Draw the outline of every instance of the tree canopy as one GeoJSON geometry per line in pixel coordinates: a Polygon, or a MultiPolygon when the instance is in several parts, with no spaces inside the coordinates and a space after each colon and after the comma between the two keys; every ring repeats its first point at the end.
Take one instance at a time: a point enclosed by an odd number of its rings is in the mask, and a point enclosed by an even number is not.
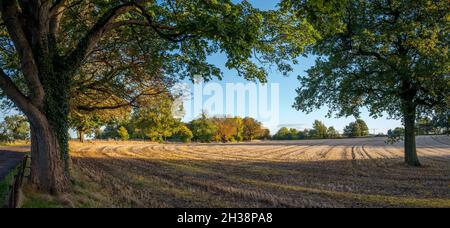
{"type": "Polygon", "coordinates": [[[418,115],[447,109],[450,95],[449,60],[449,21],[450,3],[445,1],[378,0],[372,1],[365,0],[351,1],[298,1],[292,0],[283,2],[286,9],[295,11],[298,16],[306,18],[321,33],[321,38],[311,49],[311,53],[319,56],[314,67],[307,71],[307,75],[298,77],[301,85],[297,91],[298,95],[294,105],[296,109],[308,112],[325,105],[330,108],[330,114],[335,112],[339,116],[359,116],[361,107],[366,107],[374,118],[387,113],[390,117],[401,118],[405,125],[405,161],[411,165],[419,165],[415,148],[414,121],[418,115]]]}
{"type": "Polygon", "coordinates": [[[29,119],[31,128],[32,154],[32,183],[43,190],[56,193],[65,191],[68,186],[68,144],[69,114],[73,111],[92,111],[133,104],[140,95],[148,92],[147,87],[135,90],[149,77],[168,76],[178,79],[200,77],[208,80],[214,77],[223,77],[219,67],[207,62],[207,57],[215,53],[221,53],[226,56],[226,67],[237,71],[242,78],[266,82],[267,66],[276,66],[281,72],[286,73],[293,69],[288,64],[304,51],[304,46],[314,41],[314,31],[310,25],[288,13],[258,10],[246,1],[236,3],[230,0],[187,0],[183,1],[169,0],[156,1],[150,0],[134,0],[130,1],[114,0],[107,1],[89,0],[82,1],[74,0],[29,1],[5,0],[0,3],[1,20],[0,27],[0,87],[4,95],[10,100],[9,104],[21,110],[29,119]],[[88,99],[88,103],[71,102],[72,92],[85,96],[99,99],[88,99]]]}
{"type": "Polygon", "coordinates": [[[30,138],[29,128],[30,129],[27,119],[24,116],[20,115],[12,115],[10,116],[6,116],[3,121],[0,125],[0,139],[1,141],[5,141],[26,140],[30,138]]]}

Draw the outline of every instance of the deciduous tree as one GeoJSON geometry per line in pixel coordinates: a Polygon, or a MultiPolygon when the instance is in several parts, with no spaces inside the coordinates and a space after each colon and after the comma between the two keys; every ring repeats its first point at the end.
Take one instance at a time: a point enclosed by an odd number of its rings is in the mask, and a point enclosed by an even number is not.
{"type": "Polygon", "coordinates": [[[332,126],[328,128],[327,131],[327,138],[334,139],[339,138],[340,136],[339,132],[333,127],[332,126]]]}
{"type": "MultiPolygon", "coordinates": [[[[207,62],[207,56],[214,53],[221,52],[227,56],[226,66],[231,69],[236,69],[241,77],[266,81],[266,71],[252,60],[258,59],[262,64],[275,64],[285,73],[291,69],[285,60],[296,58],[303,50],[303,46],[312,41],[309,33],[313,32],[311,26],[286,14],[272,11],[263,12],[254,8],[246,1],[237,4],[229,0],[212,1],[206,0],[164,1],[140,0],[123,1],[119,0],[104,1],[90,0],[35,0],[31,1],[11,0],[1,0],[0,5],[1,20],[0,27],[1,44],[0,77],[0,87],[9,100],[26,115],[30,122],[32,147],[31,181],[35,187],[47,192],[58,193],[68,190],[69,186],[68,157],[68,138],[70,103],[70,93],[77,84],[76,79],[89,63],[95,63],[109,60],[100,57],[99,52],[115,54],[124,59],[138,58],[142,52],[153,53],[148,57],[157,69],[164,65],[163,73],[183,77],[191,77],[198,75],[206,79],[222,75],[218,67],[207,62]],[[133,43],[141,52],[127,52],[119,44],[133,43]]],[[[121,79],[127,81],[131,74],[123,74],[121,79]]]]}
{"type": "Polygon", "coordinates": [[[131,120],[131,127],[133,130],[133,137],[137,138],[141,138],[140,135],[153,141],[161,142],[166,141],[166,139],[174,135],[181,124],[181,121],[173,116],[172,109],[173,111],[173,97],[168,92],[157,97],[158,98],[154,97],[140,101],[144,103],[140,107],[134,110],[131,120]]]}
{"type": "Polygon", "coordinates": [[[253,118],[249,117],[243,119],[243,135],[244,140],[249,141],[251,141],[259,137],[264,134],[263,133],[262,124],[253,118]]]}
{"type": "Polygon", "coordinates": [[[328,128],[326,127],[324,123],[318,120],[315,120],[314,124],[313,122],[313,128],[310,132],[310,136],[313,138],[319,139],[323,139],[327,137],[327,132],[328,128]]]}
{"type": "Polygon", "coordinates": [[[448,0],[428,1],[394,0],[327,1],[309,1],[287,0],[282,2],[286,10],[295,12],[299,18],[306,18],[321,34],[321,40],[311,48],[312,52],[319,56],[314,67],[307,71],[308,75],[299,77],[301,83],[294,108],[309,112],[326,104],[330,109],[330,113],[335,112],[340,116],[360,115],[360,107],[367,107],[372,117],[378,117],[386,113],[391,117],[402,119],[405,127],[404,143],[405,161],[408,165],[419,167],[420,163],[416,152],[415,129],[415,120],[419,113],[445,108],[448,104],[446,100],[450,95],[449,60],[449,20],[450,4],[448,0]]]}
{"type": "Polygon", "coordinates": [[[30,133],[30,128],[27,120],[25,116],[19,115],[13,115],[11,116],[6,116],[3,121],[0,125],[0,138],[5,141],[25,140],[29,139],[30,133]]]}
{"type": "Polygon", "coordinates": [[[190,122],[189,126],[193,134],[193,139],[200,142],[211,142],[218,129],[216,125],[212,120],[208,118],[207,114],[204,111],[199,118],[194,120],[190,122]]]}
{"type": "Polygon", "coordinates": [[[121,126],[117,131],[117,133],[120,139],[124,141],[128,140],[129,139],[129,135],[128,131],[125,127],[121,126]]]}

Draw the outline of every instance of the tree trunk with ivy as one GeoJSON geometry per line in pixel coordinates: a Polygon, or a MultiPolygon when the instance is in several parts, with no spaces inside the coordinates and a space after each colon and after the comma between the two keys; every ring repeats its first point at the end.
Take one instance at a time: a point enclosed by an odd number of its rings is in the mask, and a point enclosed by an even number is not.
{"type": "MultiPolygon", "coordinates": [[[[75,108],[88,112],[98,110],[106,110],[135,105],[141,96],[152,96],[154,88],[136,92],[131,84],[153,86],[142,81],[148,81],[142,74],[159,74],[165,65],[176,74],[180,71],[190,78],[200,74],[205,78],[213,76],[222,77],[219,68],[198,57],[220,52],[226,53],[228,58],[227,67],[237,69],[244,78],[266,80],[267,72],[251,60],[252,54],[257,53],[269,63],[276,64],[283,73],[290,71],[281,59],[290,60],[300,55],[304,45],[312,43],[312,32],[306,32],[306,39],[294,42],[291,48],[285,48],[292,43],[285,40],[287,27],[298,28],[297,23],[274,17],[269,13],[264,13],[245,3],[233,3],[226,1],[189,0],[176,2],[144,0],[119,1],[21,0],[0,0],[0,37],[3,45],[0,51],[2,62],[0,70],[0,89],[16,107],[26,115],[30,123],[32,139],[32,183],[40,190],[56,194],[69,190],[68,116],[70,107],[69,93],[81,88],[82,93],[86,91],[85,84],[75,83],[86,65],[107,61],[105,68],[97,74],[111,73],[112,77],[106,80],[89,77],[88,81],[102,84],[101,89],[107,88],[105,93],[119,100],[118,104],[99,105],[95,102],[75,108]],[[270,24],[271,34],[267,34],[261,26],[270,24]],[[128,76],[135,73],[133,80],[124,80],[122,76],[128,76]],[[113,54],[103,59],[100,52],[113,54]],[[121,86],[108,84],[113,81],[120,81],[121,86]],[[131,64],[133,70],[124,73],[123,68],[128,69],[131,64]],[[111,32],[116,34],[111,38],[106,35],[111,32]],[[283,28],[282,31],[275,31],[275,28],[283,28]],[[280,46],[286,51],[277,51],[280,46]],[[143,28],[136,32],[138,26],[143,28]]],[[[162,84],[171,82],[162,79],[162,84]]],[[[299,36],[296,32],[291,36],[299,36]]]]}
{"type": "Polygon", "coordinates": [[[62,0],[56,1],[27,1],[5,0],[0,2],[1,14],[4,25],[14,45],[20,64],[20,68],[26,83],[26,92],[19,88],[4,69],[0,69],[0,86],[6,95],[27,117],[30,123],[31,133],[31,181],[33,186],[40,191],[56,194],[69,190],[69,160],[68,135],[69,127],[68,123],[70,80],[92,49],[105,33],[112,28],[110,23],[119,15],[130,9],[134,5],[129,3],[112,8],[102,16],[92,29],[78,43],[75,48],[62,56],[58,49],[57,40],[62,12],[66,9],[67,1],[62,0]]]}
{"type": "Polygon", "coordinates": [[[26,82],[27,92],[21,90],[4,70],[0,70],[0,86],[7,96],[27,117],[30,123],[31,133],[31,182],[38,190],[55,194],[66,192],[69,188],[69,173],[68,132],[69,128],[68,121],[70,81],[71,77],[81,65],[81,63],[105,31],[107,24],[125,8],[116,8],[104,17],[79,43],[76,48],[65,55],[60,55],[57,45],[57,38],[61,17],[61,12],[64,8],[66,1],[29,1],[3,0],[0,5],[2,18],[7,31],[13,43],[21,64],[20,69],[26,82]]]}
{"type": "Polygon", "coordinates": [[[403,86],[405,93],[402,98],[403,102],[402,108],[403,114],[403,120],[405,128],[404,139],[404,143],[405,163],[411,166],[419,166],[421,165],[418,158],[416,147],[415,120],[416,122],[416,105],[413,100],[416,92],[407,88],[403,86]]]}
{"type": "Polygon", "coordinates": [[[35,55],[40,56],[35,61],[37,66],[39,79],[42,83],[43,97],[39,102],[28,104],[34,107],[33,112],[24,111],[25,115],[29,118],[32,138],[31,143],[31,184],[38,190],[55,194],[66,192],[69,188],[69,181],[70,177],[68,163],[69,165],[69,146],[68,148],[69,130],[68,120],[69,104],[70,74],[58,70],[58,68],[68,68],[60,63],[58,59],[51,55],[55,52],[45,50],[34,50],[35,55]]]}

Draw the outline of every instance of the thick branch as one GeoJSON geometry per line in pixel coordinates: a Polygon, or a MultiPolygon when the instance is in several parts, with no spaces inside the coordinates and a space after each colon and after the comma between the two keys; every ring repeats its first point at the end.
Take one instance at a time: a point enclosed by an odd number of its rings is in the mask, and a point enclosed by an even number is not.
{"type": "Polygon", "coordinates": [[[63,8],[65,7],[67,0],[56,0],[53,4],[51,8],[50,9],[50,15],[53,16],[60,13],[63,8]]]}
{"type": "Polygon", "coordinates": [[[4,92],[9,99],[24,113],[31,119],[32,119],[35,113],[39,113],[38,109],[34,106],[28,98],[19,90],[11,79],[3,70],[4,69],[0,69],[0,87],[4,92]]]}
{"type": "Polygon", "coordinates": [[[148,23],[148,24],[153,30],[155,32],[162,38],[175,43],[182,42],[187,39],[195,37],[195,35],[192,35],[188,34],[190,27],[196,27],[192,24],[182,31],[180,32],[169,34],[163,32],[163,30],[175,30],[175,28],[173,27],[168,26],[160,25],[154,22],[154,18],[146,12],[144,8],[142,6],[136,5],[140,10],[142,15],[143,16],[144,16],[148,23]]]}
{"type": "Polygon", "coordinates": [[[6,0],[1,2],[2,17],[11,38],[12,39],[21,62],[21,68],[27,82],[27,86],[29,87],[30,95],[32,103],[39,107],[43,104],[44,94],[44,90],[39,78],[37,65],[34,58],[31,46],[27,39],[21,23],[19,17],[17,2],[14,0],[6,0]]]}
{"type": "Polygon", "coordinates": [[[149,0],[138,0],[122,4],[111,9],[103,15],[91,29],[79,42],[74,50],[66,56],[65,61],[68,65],[69,68],[74,69],[78,68],[93,48],[108,31],[113,28],[111,24],[116,18],[122,14],[127,12],[135,7],[139,3],[147,2],[149,0]]]}
{"type": "Polygon", "coordinates": [[[126,107],[135,107],[139,106],[135,104],[141,97],[148,96],[154,96],[162,94],[166,92],[166,90],[161,90],[153,93],[147,93],[143,92],[135,96],[127,101],[125,101],[121,103],[113,105],[97,106],[90,106],[80,105],[76,106],[76,109],[81,111],[85,111],[89,112],[101,110],[112,110],[121,108],[126,107]]]}

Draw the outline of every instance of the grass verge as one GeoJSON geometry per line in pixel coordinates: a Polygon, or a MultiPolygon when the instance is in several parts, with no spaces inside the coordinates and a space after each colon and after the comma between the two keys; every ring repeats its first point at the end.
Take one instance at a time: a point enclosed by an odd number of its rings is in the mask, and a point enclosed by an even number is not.
{"type": "Polygon", "coordinates": [[[8,204],[8,197],[10,192],[10,188],[15,176],[17,173],[17,168],[15,168],[8,174],[6,176],[3,180],[0,181],[0,207],[4,207],[5,206],[8,204]]]}

